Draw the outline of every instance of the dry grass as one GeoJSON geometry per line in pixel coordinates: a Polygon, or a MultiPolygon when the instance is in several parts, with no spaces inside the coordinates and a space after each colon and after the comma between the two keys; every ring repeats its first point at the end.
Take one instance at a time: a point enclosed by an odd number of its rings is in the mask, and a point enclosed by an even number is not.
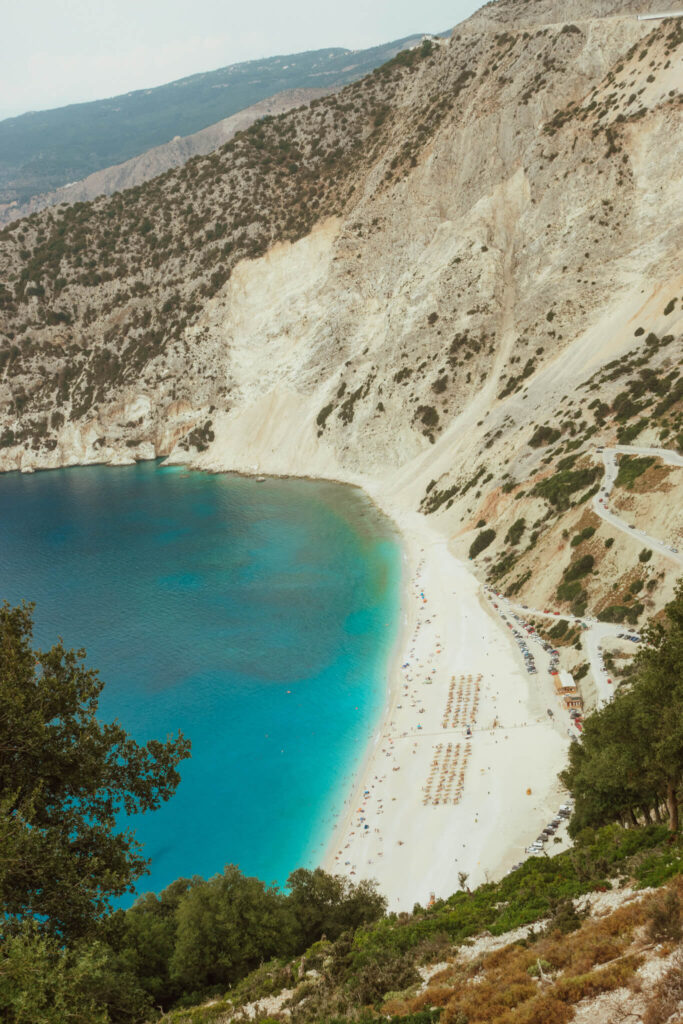
{"type": "MultiPolygon", "coordinates": [[[[555,931],[535,941],[512,944],[482,957],[473,963],[447,968],[434,977],[425,991],[414,999],[395,1000],[384,1008],[386,1012],[400,1015],[435,1006],[443,1007],[442,1023],[453,1024],[466,1019],[469,1024],[564,1024],[573,1018],[575,1004],[631,985],[635,992],[640,986],[636,972],[643,960],[643,953],[653,948],[650,933],[653,921],[665,906],[670,921],[672,903],[677,900],[682,881],[676,879],[666,891],[626,904],[609,914],[585,920],[579,929],[568,935],[555,931]]],[[[645,1024],[662,1024],[683,994],[683,954],[659,984],[645,1024]]]]}
{"type": "Polygon", "coordinates": [[[648,1006],[643,1017],[643,1024],[665,1024],[669,1021],[673,1024],[683,1020],[683,950],[679,950],[668,970],[655,986],[650,998],[648,1006]]]}

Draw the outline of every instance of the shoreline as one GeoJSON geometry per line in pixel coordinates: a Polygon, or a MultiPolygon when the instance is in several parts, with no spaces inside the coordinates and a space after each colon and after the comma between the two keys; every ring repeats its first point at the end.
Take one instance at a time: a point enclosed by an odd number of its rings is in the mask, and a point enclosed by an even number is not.
{"type": "Polygon", "coordinates": [[[410,605],[407,599],[406,584],[411,572],[413,553],[406,542],[405,536],[393,517],[372,497],[366,489],[361,487],[368,500],[393,524],[401,551],[401,594],[398,608],[399,620],[391,652],[387,660],[385,671],[384,702],[379,720],[369,739],[361,761],[346,792],[346,796],[336,817],[337,821],[327,842],[319,866],[330,873],[338,873],[338,866],[331,866],[334,862],[334,852],[342,835],[347,831],[354,813],[353,808],[363,791],[363,779],[370,769],[383,733],[390,721],[390,717],[398,692],[396,681],[400,672],[401,659],[409,633],[409,613],[410,605]]]}
{"type": "Polygon", "coordinates": [[[538,677],[528,677],[517,662],[514,644],[481,601],[481,586],[468,568],[451,553],[449,542],[422,515],[389,508],[367,482],[359,484],[398,529],[403,550],[401,616],[395,649],[388,665],[386,707],[340,812],[320,866],[355,881],[375,879],[391,911],[411,910],[414,904],[449,896],[459,888],[459,872],[466,874],[469,887],[499,876],[524,856],[524,849],[563,802],[557,774],[566,764],[567,738],[543,711],[546,701],[538,677]],[[458,719],[458,709],[466,709],[471,722],[458,719]]]}
{"type": "Polygon", "coordinates": [[[384,707],[349,787],[339,787],[344,797],[327,838],[323,836],[317,864],[331,873],[346,875],[354,882],[375,879],[391,911],[412,910],[414,904],[449,896],[460,887],[459,872],[466,874],[468,888],[499,876],[524,856],[524,848],[556,812],[563,798],[556,774],[566,765],[567,736],[545,713],[547,686],[526,674],[514,642],[482,598],[481,583],[451,549],[449,539],[423,514],[412,511],[407,493],[387,493],[386,482],[328,466],[320,473],[272,472],[260,464],[258,473],[238,459],[216,452],[209,458],[154,457],[161,466],[211,473],[325,481],[359,488],[395,529],[401,549],[400,618],[392,651],[387,661],[384,707]],[[467,721],[456,717],[457,708],[467,708],[467,721]]]}

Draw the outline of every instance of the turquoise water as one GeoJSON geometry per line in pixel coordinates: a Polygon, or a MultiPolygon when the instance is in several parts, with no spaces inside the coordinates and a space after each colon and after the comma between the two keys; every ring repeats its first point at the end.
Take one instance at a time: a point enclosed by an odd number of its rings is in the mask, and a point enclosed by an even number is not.
{"type": "Polygon", "coordinates": [[[99,709],[102,719],[117,718],[139,742],[181,730],[193,741],[192,759],[181,765],[182,781],[174,797],[158,811],[131,819],[153,865],[137,891],[158,891],[179,876],[210,875],[235,862],[246,873],[282,883],[297,866],[315,866],[332,832],[332,822],[383,709],[386,669],[398,623],[400,548],[388,521],[357,490],[340,485],[296,480],[254,480],[196,473],[146,462],[133,467],[74,468],[29,476],[0,476],[0,599],[35,601],[36,642],[47,647],[61,634],[67,646],[86,647],[89,663],[106,682],[99,709]]]}

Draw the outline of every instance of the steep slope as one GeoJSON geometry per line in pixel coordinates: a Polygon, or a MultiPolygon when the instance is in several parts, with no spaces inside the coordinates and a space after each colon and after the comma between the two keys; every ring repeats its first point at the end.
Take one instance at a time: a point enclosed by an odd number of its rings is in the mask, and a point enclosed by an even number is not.
{"type": "Polygon", "coordinates": [[[566,579],[575,534],[602,473],[594,448],[627,435],[639,444],[681,445],[680,355],[683,281],[680,276],[680,21],[638,22],[636,2],[577,2],[567,23],[557,3],[508,0],[488,6],[455,30],[448,45],[420,47],[307,109],[260,121],[214,154],[112,198],[31,216],[1,234],[5,343],[2,353],[0,466],[24,469],[167,454],[215,469],[325,475],[373,482],[387,499],[432,515],[465,558],[480,522],[496,533],[487,553],[489,579],[542,608],[565,582],[585,581],[563,607],[579,614],[623,606],[632,584],[641,582],[650,613],[668,599],[675,568],[657,555],[637,579],[639,547],[622,534],[610,549],[607,534],[593,537],[592,568],[566,579]],[[504,539],[521,518],[525,543],[504,539]]]}
{"type": "Polygon", "coordinates": [[[499,881],[471,890],[462,885],[458,892],[425,908],[417,904],[412,910],[313,944],[306,952],[289,963],[273,959],[203,1005],[169,1010],[168,1020],[175,1024],[288,1021],[299,1024],[352,1020],[461,1024],[616,1024],[627,1019],[637,1024],[673,1024],[680,1019],[680,1001],[683,994],[680,904],[680,848],[674,843],[663,855],[649,850],[658,829],[638,830],[615,827],[596,833],[584,832],[574,849],[564,854],[534,857],[499,881]]]}
{"type": "Polygon", "coordinates": [[[43,111],[37,111],[0,121],[0,204],[24,204],[32,197],[80,179],[96,171],[120,163],[179,136],[187,136],[281,92],[297,89],[325,90],[354,81],[394,56],[399,50],[418,41],[420,36],[401,39],[360,51],[331,48],[240,63],[174,81],[162,86],[136,91],[111,98],[43,111]]]}
{"type": "Polygon", "coordinates": [[[63,186],[51,192],[32,197],[29,201],[21,205],[14,203],[0,207],[0,225],[11,223],[48,206],[70,203],[91,201],[101,195],[109,195],[141,184],[172,168],[181,166],[194,156],[208,154],[230,140],[238,131],[242,131],[264,116],[276,116],[290,109],[308,104],[311,100],[330,93],[334,89],[322,88],[318,89],[292,89],[275,95],[188,136],[179,136],[164,144],[153,148],[120,164],[97,171],[80,181],[63,186]]]}

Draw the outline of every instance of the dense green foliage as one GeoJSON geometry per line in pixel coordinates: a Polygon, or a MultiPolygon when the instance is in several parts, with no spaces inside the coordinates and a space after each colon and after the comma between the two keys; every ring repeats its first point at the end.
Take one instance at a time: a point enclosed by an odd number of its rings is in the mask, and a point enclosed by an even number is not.
{"type": "Polygon", "coordinates": [[[588,526],[573,536],[570,543],[572,547],[577,547],[586,540],[593,536],[596,531],[595,527],[592,526],[588,526]]]}
{"type": "Polygon", "coordinates": [[[265,959],[294,957],[324,935],[329,939],[381,917],[386,908],[386,902],[367,881],[354,886],[349,880],[322,871],[299,869],[289,876],[287,893],[241,874],[238,868],[228,864],[223,873],[210,879],[178,880],[160,894],[141,897],[128,912],[115,915],[107,925],[108,940],[157,1005],[168,1006],[178,999],[229,988],[257,968],[265,959]]]}
{"type": "Polygon", "coordinates": [[[654,457],[638,457],[626,455],[621,457],[617,476],[615,480],[615,486],[624,487],[631,490],[636,479],[647,471],[655,462],[654,457]]]}
{"type": "Polygon", "coordinates": [[[191,76],[150,90],[140,90],[111,98],[28,114],[0,121],[0,201],[25,201],[32,196],[82,178],[95,171],[117,164],[179,136],[186,136],[286,89],[335,87],[359,79],[415,41],[415,36],[356,52],[335,48],[242,63],[191,76]]]}
{"type": "Polygon", "coordinates": [[[572,496],[575,492],[589,488],[597,482],[604,473],[604,467],[600,466],[574,470],[568,469],[554,473],[553,475],[536,483],[531,492],[544,498],[559,511],[566,510],[571,504],[572,496]]]}
{"type": "Polygon", "coordinates": [[[474,558],[489,546],[495,538],[496,534],[495,530],[491,528],[481,531],[472,543],[469,550],[469,557],[474,558]]]}
{"type": "MultiPolygon", "coordinates": [[[[69,891],[61,891],[50,875],[39,876],[52,899],[39,914],[32,890],[25,914],[17,910],[17,895],[3,887],[4,933],[0,942],[0,1017],[12,1024],[147,1024],[163,1013],[175,1024],[207,1024],[234,1007],[293,987],[297,995],[291,1007],[294,1024],[381,1020],[381,1007],[389,992],[404,991],[419,981],[418,965],[436,960],[483,929],[495,935],[550,917],[556,930],[575,928],[579,922],[569,900],[592,890],[607,888],[616,877],[631,878],[642,886],[660,885],[683,870],[683,844],[676,830],[678,788],[683,772],[683,581],[666,611],[666,623],[649,626],[627,689],[617,691],[614,701],[586,719],[583,742],[571,744],[570,765],[562,777],[576,799],[571,828],[575,846],[556,856],[532,857],[498,882],[459,892],[425,909],[416,904],[412,913],[389,914],[374,885],[301,869],[291,875],[285,892],[244,875],[232,864],[212,879],[179,879],[159,895],[143,895],[128,911],[107,912],[108,891],[94,869],[99,887],[86,912],[69,891]],[[668,803],[670,824],[638,824],[660,814],[662,802],[668,803]]],[[[175,764],[159,779],[159,763],[93,719],[101,682],[82,665],[82,657],[57,646],[47,653],[31,651],[31,609],[3,607],[0,623],[0,672],[5,712],[1,765],[3,783],[33,778],[22,761],[22,743],[10,745],[12,735],[24,736],[26,749],[42,750],[44,786],[33,783],[31,809],[45,811],[40,796],[72,793],[80,763],[110,788],[109,798],[84,787],[84,799],[94,823],[102,813],[103,852],[109,856],[109,799],[155,806],[165,785],[170,794],[175,764]],[[132,756],[115,760],[123,776],[107,775],[106,739],[113,735],[132,756]],[[45,767],[47,749],[54,751],[54,780],[45,767]],[[26,724],[15,716],[7,728],[13,709],[20,707],[26,724]],[[74,753],[65,772],[65,742],[74,753]]],[[[4,789],[3,831],[10,839],[2,871],[12,870],[15,838],[11,800],[17,786],[4,789]]],[[[59,829],[54,844],[70,887],[75,885],[59,829]]],[[[184,747],[168,742],[165,755],[180,758],[184,747]]],[[[432,1018],[419,1011],[413,1023],[432,1018]]],[[[42,847],[50,853],[52,833],[42,847]]]]}
{"type": "Polygon", "coordinates": [[[36,918],[42,928],[70,938],[91,933],[94,921],[110,906],[110,898],[133,890],[134,884],[145,872],[147,864],[131,830],[115,831],[117,812],[138,813],[156,809],[174,793],[180,778],[176,766],[189,755],[190,743],[181,735],[164,743],[154,740],[140,747],[118,723],[101,723],[97,718],[98,703],[103,684],[96,672],[84,667],[85,653],[66,650],[60,642],[47,651],[32,650],[32,606],[11,607],[5,603],[0,609],[0,843],[0,896],[5,917],[36,918]]]}
{"type": "Polygon", "coordinates": [[[145,894],[128,911],[119,911],[101,918],[89,938],[67,942],[47,934],[32,920],[13,921],[0,945],[0,1017],[18,1024],[61,1024],[66,1020],[99,1024],[156,1019],[155,1007],[165,1009],[180,1001],[189,1005],[238,983],[267,960],[285,961],[304,952],[316,940],[337,940],[383,916],[387,903],[367,881],[354,886],[350,880],[300,868],[288,878],[288,893],[241,874],[238,868],[229,864],[222,873],[210,879],[179,879],[159,895],[145,894]]]}
{"type": "MultiPolygon", "coordinates": [[[[416,906],[411,913],[390,914],[375,923],[341,935],[335,942],[323,941],[313,944],[300,959],[288,965],[279,961],[265,964],[212,1006],[170,1012],[171,1024],[207,1024],[238,1005],[298,986],[291,1013],[294,1024],[339,1024],[343,1021],[387,1021],[380,1007],[388,993],[408,988],[418,980],[417,966],[445,959],[455,946],[486,929],[495,935],[548,918],[556,931],[576,927],[577,919],[569,900],[585,893],[610,887],[609,878],[635,878],[640,885],[659,884],[680,870],[681,842],[670,842],[665,826],[627,829],[614,825],[595,831],[587,828],[578,836],[575,847],[555,857],[533,857],[497,883],[485,884],[470,892],[461,891],[427,909],[416,906]],[[318,972],[315,981],[310,981],[309,971],[318,972]]],[[[422,1018],[400,1017],[402,1024],[422,1018]]],[[[530,929],[528,942],[534,942],[534,932],[530,929]]],[[[265,1023],[266,1015],[256,1018],[265,1023]]]]}
{"type": "Polygon", "coordinates": [[[509,528],[505,537],[505,543],[508,544],[514,545],[518,544],[526,528],[526,522],[525,518],[519,518],[509,528]]]}
{"type": "Polygon", "coordinates": [[[672,830],[678,829],[678,791],[683,775],[683,581],[679,581],[674,600],[665,608],[666,624],[656,623],[643,630],[645,644],[639,649],[627,687],[619,687],[612,701],[585,719],[582,744],[571,744],[569,765],[561,777],[576,799],[575,812],[569,829],[574,835],[585,826],[595,826],[612,820],[635,821],[638,813],[649,821],[652,813],[661,821],[662,807],[666,805],[672,830]]]}

